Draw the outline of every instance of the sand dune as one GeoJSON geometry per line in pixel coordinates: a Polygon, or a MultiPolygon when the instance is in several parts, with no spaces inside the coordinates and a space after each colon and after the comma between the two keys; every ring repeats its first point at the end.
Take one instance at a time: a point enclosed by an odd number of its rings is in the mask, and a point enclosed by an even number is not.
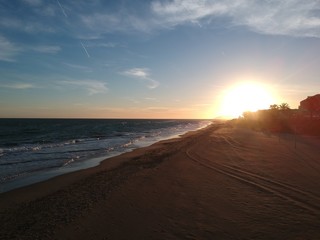
{"type": "Polygon", "coordinates": [[[316,138],[296,137],[292,135],[274,135],[234,127],[227,123],[221,123],[186,135],[181,138],[161,142],[147,148],[139,149],[105,161],[98,167],[62,176],[48,181],[0,195],[1,228],[0,233],[1,239],[320,239],[320,141],[316,138]]]}

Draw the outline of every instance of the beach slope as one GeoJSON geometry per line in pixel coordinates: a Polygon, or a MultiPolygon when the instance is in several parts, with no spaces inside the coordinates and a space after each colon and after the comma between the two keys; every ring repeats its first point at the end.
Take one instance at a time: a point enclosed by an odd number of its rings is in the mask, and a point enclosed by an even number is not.
{"type": "Polygon", "coordinates": [[[1,224],[0,239],[320,239],[320,143],[318,139],[286,135],[276,135],[235,127],[228,123],[218,123],[198,131],[187,134],[180,138],[163,141],[146,148],[139,149],[105,161],[97,167],[61,176],[48,181],[6,193],[0,194],[0,218],[1,224]]]}

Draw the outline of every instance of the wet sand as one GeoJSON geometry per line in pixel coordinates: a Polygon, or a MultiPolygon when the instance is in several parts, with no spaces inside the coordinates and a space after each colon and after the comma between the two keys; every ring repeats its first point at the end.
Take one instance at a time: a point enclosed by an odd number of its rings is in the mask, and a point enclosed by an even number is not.
{"type": "Polygon", "coordinates": [[[275,135],[234,127],[227,122],[210,126],[205,129],[190,133],[181,138],[164,141],[105,161],[97,167],[61,176],[48,181],[6,193],[0,194],[0,239],[320,239],[320,139],[289,135],[275,135]]]}

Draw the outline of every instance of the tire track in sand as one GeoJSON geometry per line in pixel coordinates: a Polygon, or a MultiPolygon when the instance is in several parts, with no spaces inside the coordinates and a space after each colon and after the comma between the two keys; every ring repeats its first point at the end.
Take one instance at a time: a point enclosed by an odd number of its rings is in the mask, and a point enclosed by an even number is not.
{"type": "MultiPolygon", "coordinates": [[[[310,192],[303,190],[300,189],[296,187],[283,182],[277,181],[273,179],[267,178],[263,176],[250,172],[243,170],[243,169],[228,165],[227,164],[219,163],[220,165],[235,171],[237,171],[244,174],[252,176],[279,186],[289,189],[292,191],[299,193],[308,197],[314,198],[318,200],[320,203],[320,197],[310,192]]],[[[227,137],[223,137],[223,138],[230,146],[233,151],[238,157],[238,158],[243,159],[243,157],[239,154],[237,150],[248,150],[244,148],[241,149],[237,146],[230,142],[231,137],[225,138],[227,137]]],[[[225,154],[228,158],[232,158],[230,155],[226,154],[225,154]]]]}
{"type": "Polygon", "coordinates": [[[222,164],[214,162],[212,160],[204,158],[195,153],[190,154],[190,149],[185,151],[186,155],[192,160],[205,167],[235,179],[241,182],[246,184],[257,188],[265,192],[273,194],[297,206],[306,210],[315,215],[319,215],[320,211],[320,199],[312,194],[302,190],[286,184],[251,173],[246,171],[222,164]],[[305,199],[306,197],[313,202],[308,201],[305,199]],[[316,204],[312,202],[318,203],[316,204]]]}

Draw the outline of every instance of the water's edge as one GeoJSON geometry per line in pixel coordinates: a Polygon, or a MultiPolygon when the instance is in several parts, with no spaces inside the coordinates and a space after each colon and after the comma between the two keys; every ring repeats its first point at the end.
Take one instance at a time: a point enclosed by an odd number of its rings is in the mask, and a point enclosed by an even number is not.
{"type": "Polygon", "coordinates": [[[113,152],[106,155],[101,156],[88,159],[84,161],[74,163],[67,166],[62,167],[49,170],[41,171],[37,172],[33,174],[27,175],[17,179],[0,184],[0,193],[8,192],[9,191],[27,186],[38,183],[66,174],[98,166],[100,164],[104,161],[106,161],[111,158],[117,156],[130,152],[137,149],[147,147],[157,143],[161,141],[180,137],[190,132],[197,131],[201,129],[205,128],[212,124],[211,120],[208,124],[203,126],[196,129],[185,131],[186,132],[175,133],[169,136],[164,137],[157,139],[153,141],[143,141],[136,145],[132,146],[132,147],[120,152],[113,152]]]}

